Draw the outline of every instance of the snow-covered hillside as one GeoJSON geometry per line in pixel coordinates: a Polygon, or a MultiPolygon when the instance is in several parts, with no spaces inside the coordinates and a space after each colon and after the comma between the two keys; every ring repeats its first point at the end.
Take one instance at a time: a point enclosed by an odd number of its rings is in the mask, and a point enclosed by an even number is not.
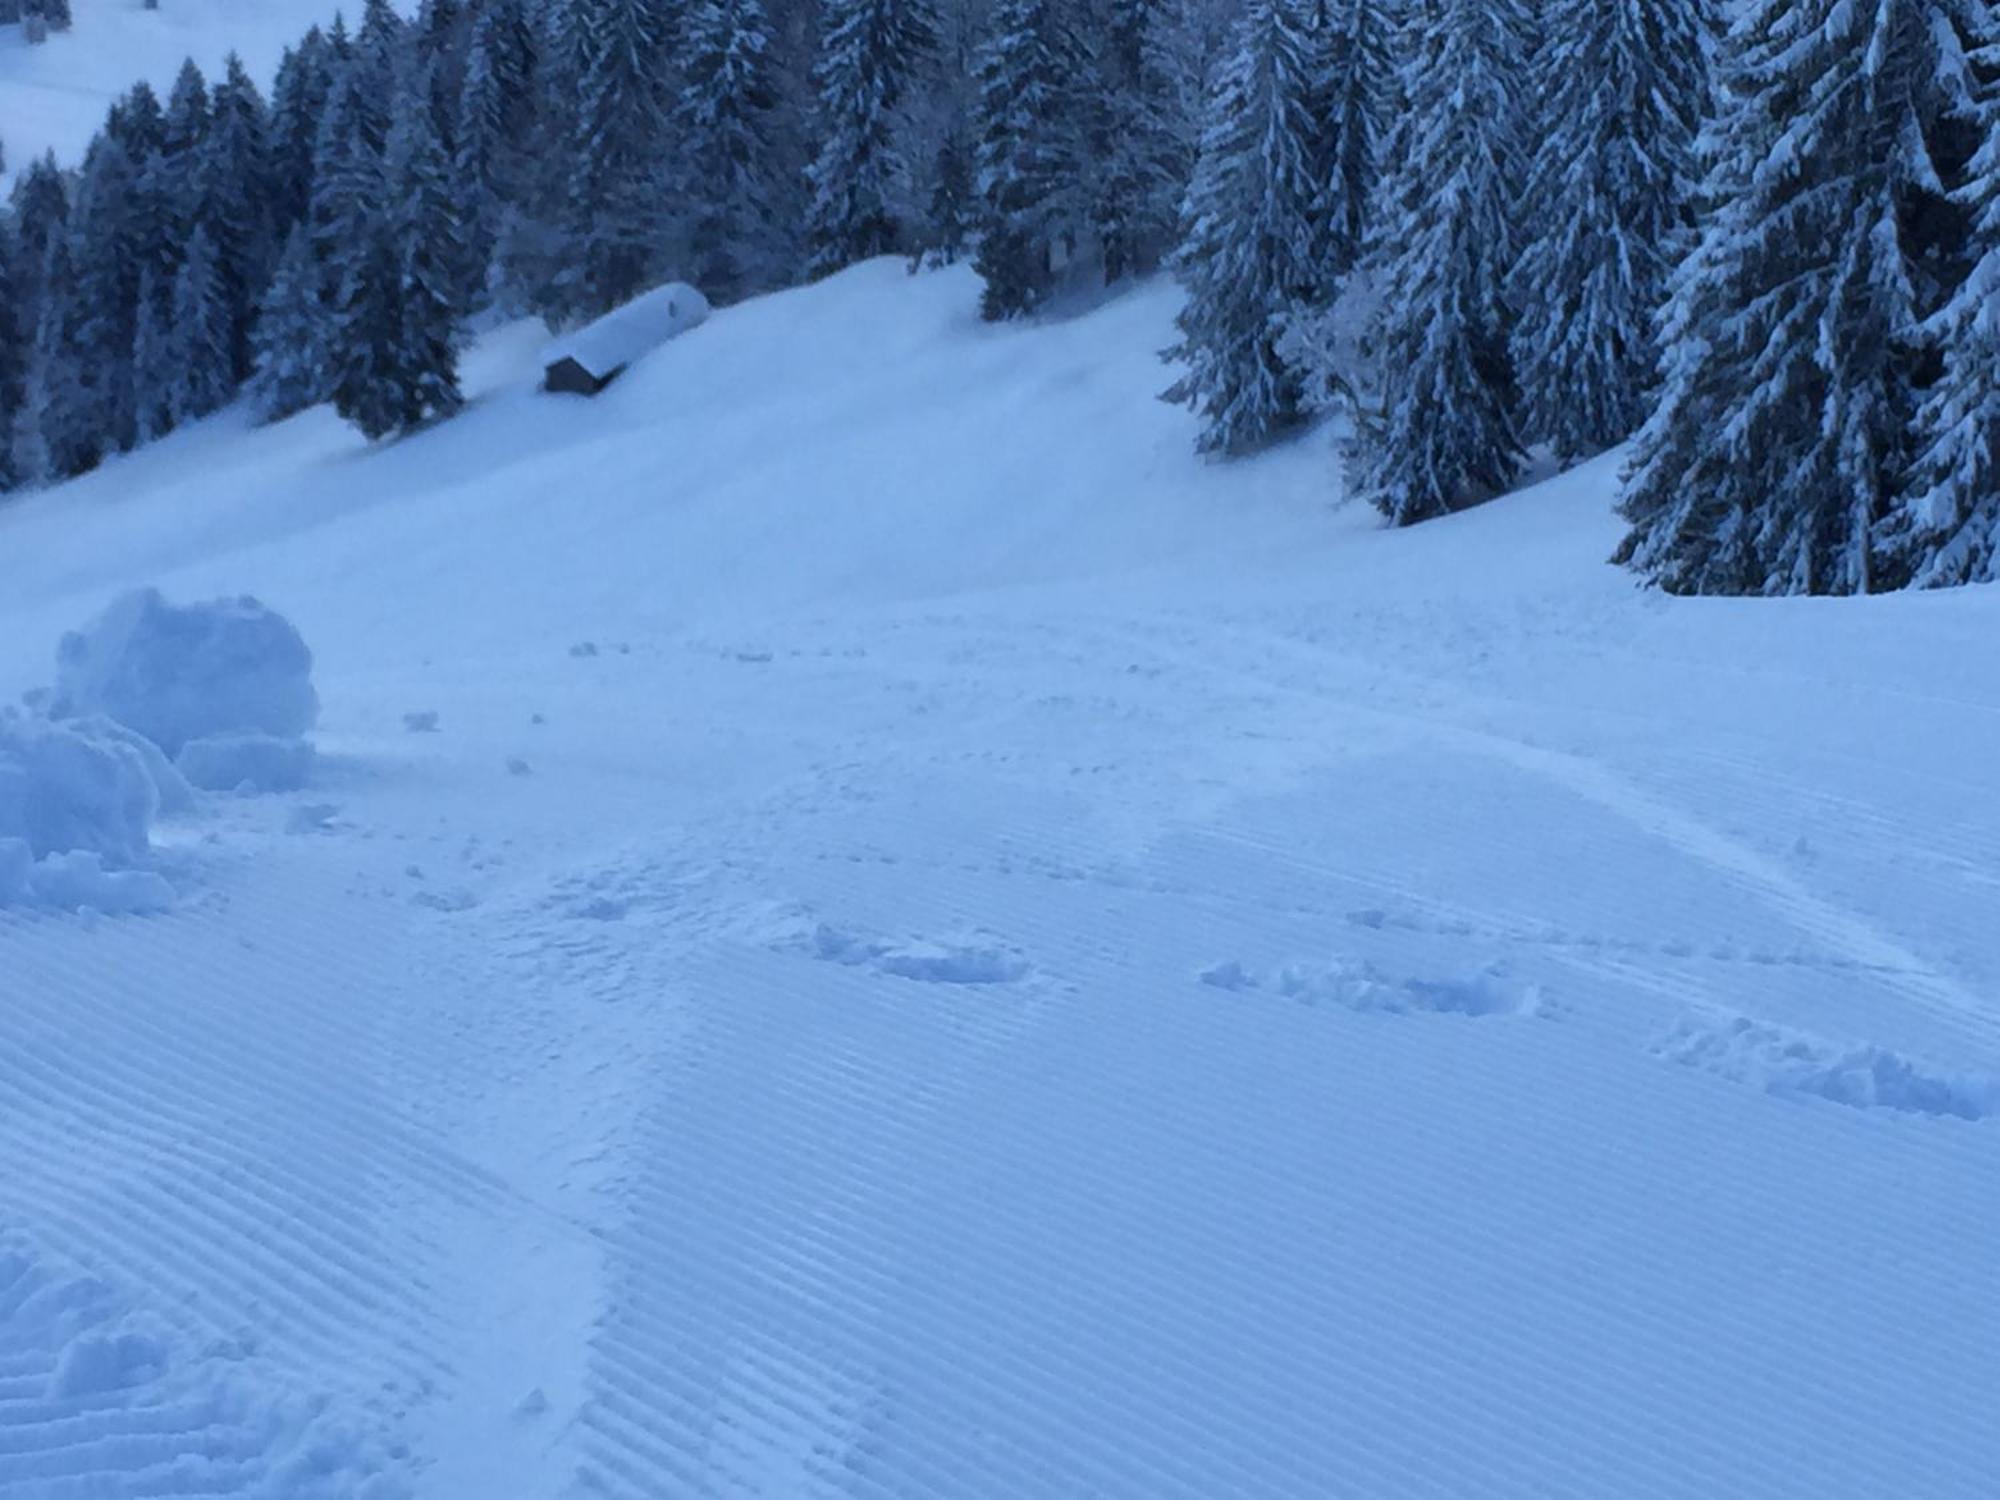
{"type": "Polygon", "coordinates": [[[591,401],[537,395],[532,331],[503,331],[478,353],[462,418],[374,451],[322,412],[257,431],[228,415],[0,512],[0,694],[49,682],[57,637],[135,584],[186,600],[251,591],[293,619],[317,655],[320,762],[304,793],[211,797],[155,832],[174,907],[151,917],[0,911],[0,1495],[825,1497],[1985,1497],[2000,1469],[2000,1298],[2000,667],[1994,590],[1858,601],[1667,601],[1601,563],[1616,538],[1606,461],[1452,519],[1393,534],[1327,501],[1331,459],[1314,440],[1227,467],[1194,459],[1188,418],[1154,400],[1174,299],[1157,287],[1036,329],[979,326],[972,277],[878,264],[720,313],[591,401]]]}
{"type": "Polygon", "coordinates": [[[41,46],[28,46],[19,26],[0,27],[0,144],[4,144],[7,170],[0,183],[51,148],[66,165],[74,162],[102,122],[109,104],[143,78],[164,100],[183,61],[191,56],[209,76],[218,76],[227,53],[236,50],[259,85],[267,89],[281,52],[314,24],[328,22],[339,7],[334,0],[161,0],[159,10],[147,10],[141,0],[72,0],[73,27],[51,35],[41,46]]]}

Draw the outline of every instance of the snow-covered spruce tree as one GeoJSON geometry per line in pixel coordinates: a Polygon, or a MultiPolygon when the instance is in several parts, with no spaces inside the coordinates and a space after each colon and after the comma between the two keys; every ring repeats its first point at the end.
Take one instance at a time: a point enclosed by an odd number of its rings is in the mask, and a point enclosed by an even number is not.
{"type": "Polygon", "coordinates": [[[331,385],[326,342],[332,320],[321,298],[322,273],[314,258],[309,232],[299,223],[288,236],[272,277],[262,296],[252,335],[253,372],[247,389],[252,406],[265,420],[280,420],[330,397],[331,385]]]}
{"type": "Polygon", "coordinates": [[[205,76],[191,58],[182,63],[165,109],[162,125],[161,149],[178,164],[193,161],[205,140],[212,119],[212,102],[205,76]]]}
{"type": "Polygon", "coordinates": [[[1166,10],[1165,0],[1106,0],[1096,44],[1089,217],[1100,248],[1106,282],[1154,270],[1175,239],[1179,201],[1188,179],[1181,145],[1188,124],[1176,116],[1177,95],[1157,38],[1166,10]]]}
{"type": "Polygon", "coordinates": [[[1956,193],[1968,244],[1964,276],[1923,330],[1927,345],[1941,354],[1941,371],[1927,392],[1916,422],[1916,456],[1892,510],[1878,529],[1877,549],[1908,582],[1923,588],[2000,581],[2000,9],[1988,4],[1973,35],[1975,76],[1968,91],[1978,144],[1956,193]]]}
{"type": "Polygon", "coordinates": [[[84,351],[78,334],[83,320],[80,311],[81,296],[73,274],[69,234],[58,233],[50,240],[41,279],[43,288],[29,365],[24,407],[25,420],[19,430],[20,461],[25,477],[43,482],[72,477],[95,467],[106,450],[101,420],[88,380],[84,351]]]}
{"type": "Polygon", "coordinates": [[[25,394],[29,349],[28,332],[23,320],[26,308],[21,279],[18,273],[19,241],[7,216],[0,214],[0,493],[13,488],[24,480],[17,451],[17,430],[25,394]]]}
{"type": "Polygon", "coordinates": [[[1686,248],[1695,182],[1694,142],[1708,99],[1708,0],[1549,0],[1547,38],[1535,69],[1543,84],[1536,115],[1542,131],[1529,173],[1527,239],[1511,288],[1519,316],[1513,346],[1525,437],[1546,443],[1566,463],[1623,442],[1643,420],[1658,366],[1651,322],[1664,302],[1673,265],[1686,248]]]}
{"type": "Polygon", "coordinates": [[[1164,356],[1187,367],[1165,398],[1192,406],[1201,417],[1200,450],[1239,453],[1265,441],[1298,420],[1298,379],[1279,352],[1280,314],[1290,305],[1316,299],[1324,290],[1326,268],[1319,252],[1321,121],[1313,113],[1319,85],[1317,39],[1304,0],[1251,0],[1240,24],[1235,54],[1220,75],[1210,106],[1201,154],[1186,196],[1181,241],[1173,262],[1188,296],[1177,322],[1181,338],[1164,356]]]}
{"type": "Polygon", "coordinates": [[[370,96],[379,85],[378,70],[358,49],[348,63],[334,69],[330,93],[316,136],[307,217],[314,259],[322,274],[321,298],[331,306],[336,300],[367,240],[372,220],[377,216],[388,122],[379,99],[370,96]]]}
{"type": "Polygon", "coordinates": [[[462,252],[448,195],[449,163],[438,134],[426,78],[400,93],[379,182],[361,242],[344,276],[329,341],[335,410],[373,439],[408,430],[433,417],[450,414],[462,403],[456,377],[457,308],[454,301],[462,252]]]}
{"type": "Polygon", "coordinates": [[[227,402],[235,390],[234,311],[221,256],[205,225],[197,225],[190,238],[173,291],[171,338],[173,378],[172,400],[175,420],[185,422],[209,415],[227,402]]]}
{"type": "Polygon", "coordinates": [[[229,54],[224,78],[213,90],[210,131],[200,153],[198,170],[204,179],[203,204],[206,212],[203,224],[215,247],[218,275],[228,307],[231,384],[239,384],[250,371],[249,337],[256,301],[269,278],[277,246],[270,217],[271,189],[267,135],[268,121],[263,99],[235,53],[229,54]]]}
{"type": "Polygon", "coordinates": [[[713,302],[726,303],[783,283],[793,269],[776,203],[785,155],[777,136],[778,87],[768,18],[759,0],[696,0],[685,15],[679,48],[682,82],[672,124],[680,171],[686,266],[692,278],[713,302]]]}
{"type": "Polygon", "coordinates": [[[944,0],[932,10],[936,20],[935,39],[923,66],[914,70],[891,137],[897,161],[895,216],[901,220],[912,269],[954,263],[969,251],[977,218],[974,122],[978,94],[975,63],[984,25],[973,0],[944,0]]]}
{"type": "Polygon", "coordinates": [[[629,299],[658,277],[667,241],[667,195],[663,167],[668,155],[665,103],[669,82],[667,20],[660,0],[570,0],[557,11],[569,31],[556,44],[575,58],[576,104],[569,116],[573,128],[562,160],[566,192],[556,239],[549,308],[557,322],[593,317],[629,299]]]}
{"type": "Polygon", "coordinates": [[[1940,185],[1937,135],[1963,105],[1962,0],[1758,0],[1739,14],[1726,39],[1719,80],[1724,102],[1703,154],[1714,164],[1701,195],[1710,208],[1696,248],[1677,270],[1661,331],[1665,380],[1659,403],[1637,438],[1620,510],[1633,527],[1615,557],[1671,593],[1863,593],[1901,581],[1896,567],[1878,571],[1873,541],[1910,464],[1923,375],[1922,283],[1929,270],[1912,255],[1912,239],[1940,185]]]}
{"type": "Polygon", "coordinates": [[[44,275],[52,240],[67,233],[69,190],[63,172],[57,167],[52,153],[46,153],[17,176],[10,199],[14,248],[14,279],[18,310],[17,324],[21,338],[31,344],[37,327],[44,275]]]}
{"type": "Polygon", "coordinates": [[[177,423],[176,404],[177,367],[172,282],[162,288],[160,272],[149,263],[141,268],[132,354],[134,397],[139,442],[149,442],[169,434],[177,423]]]}
{"type": "Polygon", "coordinates": [[[976,124],[976,162],[980,236],[975,265],[985,284],[980,309],[987,320],[1002,320],[1032,313],[1055,287],[1061,259],[1073,253],[1084,226],[1080,188],[1083,141],[1080,125],[1081,46],[1070,7],[1061,0],[997,0],[977,68],[980,90],[976,124]]]}
{"type": "Polygon", "coordinates": [[[71,360],[89,412],[89,442],[96,447],[90,463],[105,452],[130,449],[139,438],[132,362],[140,275],[145,262],[136,172],[123,147],[107,133],[100,133],[89,146],[70,218],[66,282],[51,281],[48,288],[68,287],[69,314],[63,329],[71,341],[71,360]]]}
{"type": "Polygon", "coordinates": [[[1335,282],[1351,273],[1365,256],[1378,191],[1390,87],[1395,71],[1390,0],[1317,0],[1314,23],[1319,36],[1319,84],[1315,115],[1322,121],[1319,218],[1324,276],[1335,282]]]}
{"type": "Polygon", "coordinates": [[[927,0],[827,0],[821,15],[821,51],[813,73],[816,95],[811,129],[819,148],[806,173],[811,194],[807,223],[809,276],[823,276],[860,260],[905,249],[903,230],[893,211],[896,177],[905,169],[897,150],[896,117],[915,75],[932,64],[939,22],[927,0]]]}
{"type": "Polygon", "coordinates": [[[1505,285],[1520,239],[1525,67],[1532,31],[1521,0],[1428,0],[1405,17],[1400,48],[1406,111],[1386,158],[1394,165],[1378,200],[1369,270],[1381,300],[1373,334],[1380,360],[1381,418],[1363,435],[1361,490],[1397,526],[1447,513],[1503,490],[1516,476],[1523,456],[1508,347],[1512,321],[1505,285]]]}
{"type": "Polygon", "coordinates": [[[533,148],[537,127],[535,96],[536,37],[520,0],[498,0],[480,13],[470,38],[454,141],[454,196],[460,204],[471,278],[468,306],[483,301],[506,213],[525,206],[530,175],[527,154],[533,148]]]}
{"type": "Polygon", "coordinates": [[[280,62],[273,85],[267,132],[270,225],[274,238],[281,240],[305,217],[312,193],[315,146],[333,82],[327,43],[318,27],[309,29],[297,47],[286,51],[280,62]]]}

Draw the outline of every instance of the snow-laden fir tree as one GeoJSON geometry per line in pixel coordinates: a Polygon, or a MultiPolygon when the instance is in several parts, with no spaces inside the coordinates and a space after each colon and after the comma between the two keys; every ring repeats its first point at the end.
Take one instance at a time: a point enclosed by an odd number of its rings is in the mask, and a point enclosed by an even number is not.
{"type": "Polygon", "coordinates": [[[348,63],[334,69],[328,100],[316,135],[307,218],[315,262],[320,267],[322,299],[332,305],[352,271],[352,263],[368,242],[370,226],[377,216],[388,121],[374,90],[382,86],[379,66],[358,49],[348,63]]]}
{"type": "Polygon", "coordinates": [[[247,389],[252,406],[265,420],[280,420],[330,397],[332,391],[326,342],[332,320],[321,296],[322,273],[314,258],[308,229],[301,223],[293,227],[260,302],[252,338],[253,372],[247,389]]]}
{"type": "Polygon", "coordinates": [[[17,176],[10,198],[14,251],[14,281],[18,309],[17,324],[22,340],[32,343],[38,323],[43,280],[52,241],[67,232],[70,189],[51,152],[35,160],[17,176]]]}
{"type": "Polygon", "coordinates": [[[183,62],[167,102],[162,123],[161,150],[178,165],[192,162],[206,137],[211,122],[212,102],[206,79],[198,65],[190,58],[183,62]]]}
{"type": "Polygon", "coordinates": [[[1983,12],[1965,12],[1978,28],[1966,37],[1977,46],[1968,94],[1977,145],[1955,194],[1967,243],[1964,275],[1923,329],[1926,344],[1940,353],[1941,368],[1916,417],[1914,460],[1892,510],[1878,529],[1877,548],[1897,574],[1920,588],[2000,581],[2000,10],[1989,2],[1983,12]]]}
{"type": "Polygon", "coordinates": [[[270,213],[272,196],[267,135],[268,120],[263,98],[237,56],[231,52],[225,66],[225,76],[212,92],[211,123],[197,166],[203,180],[204,226],[214,245],[218,274],[228,306],[231,383],[241,383],[250,370],[249,336],[257,297],[268,280],[276,247],[270,213]]]}
{"type": "Polygon", "coordinates": [[[173,372],[172,403],[175,420],[182,422],[198,419],[216,411],[232,397],[236,382],[233,345],[235,312],[220,253],[205,224],[195,226],[173,288],[171,338],[173,372]]]}
{"type": "Polygon", "coordinates": [[[997,0],[977,69],[980,90],[976,122],[976,189],[979,205],[979,247],[974,263],[984,282],[980,312],[990,321],[1024,316],[1045,301],[1085,227],[1080,188],[1085,143],[1081,127],[1082,49],[1071,6],[1060,0],[997,0]]]}
{"type": "Polygon", "coordinates": [[[1319,41],[1306,0],[1251,0],[1239,26],[1235,53],[1222,71],[1210,104],[1201,153],[1188,189],[1175,268],[1188,296],[1177,321],[1181,339],[1164,356],[1187,367],[1165,397],[1194,407],[1201,420],[1200,450],[1239,453],[1280,433],[1300,416],[1298,378],[1279,351],[1282,312],[1323,293],[1326,273],[1319,229],[1323,120],[1314,113],[1321,79],[1319,41]]]}
{"type": "Polygon", "coordinates": [[[141,267],[132,354],[134,397],[139,442],[150,442],[168,434],[177,425],[176,394],[178,370],[171,280],[163,287],[161,272],[152,264],[141,267]]]}
{"type": "MultiPolygon", "coordinates": [[[[1673,593],[1863,593],[1901,579],[1877,571],[1872,541],[1912,460],[1914,421],[1922,399],[1925,265],[1910,252],[1941,186],[1938,135],[1966,106],[1962,0],[1756,0],[1735,18],[1721,60],[1722,107],[1704,154],[1715,164],[1702,193],[1710,209],[1695,250],[1677,270],[1663,327],[1664,392],[1636,442],[1621,508],[1633,528],[1616,556],[1673,593]]],[[[1924,259],[1954,260],[1947,247],[1932,247],[1924,259]]]]}
{"type": "Polygon", "coordinates": [[[1546,441],[1563,462],[1588,456],[1624,441],[1643,420],[1658,366],[1651,323],[1664,302],[1673,265],[1685,251],[1695,184],[1694,140],[1708,101],[1709,0],[1550,0],[1545,44],[1536,69],[1543,85],[1536,111],[1541,136],[1529,172],[1527,242],[1514,274],[1513,297],[1520,314],[1514,344],[1524,432],[1530,441],[1546,441]]]}
{"type": "Polygon", "coordinates": [[[448,191],[450,163],[438,134],[427,85],[402,90],[360,245],[346,268],[327,342],[335,409],[372,440],[410,429],[433,417],[451,414],[462,403],[456,376],[457,292],[462,253],[448,191]]]}
{"type": "Polygon", "coordinates": [[[26,478],[45,482],[74,476],[94,468],[104,453],[103,423],[90,385],[80,339],[81,297],[74,274],[68,233],[59,233],[50,238],[41,277],[43,289],[31,353],[17,459],[26,478]]]}
{"type": "Polygon", "coordinates": [[[280,240],[305,217],[312,193],[314,157],[319,129],[333,84],[327,41],[318,27],[309,29],[297,47],[286,50],[274,78],[267,131],[270,230],[280,240]]]}
{"type": "Polygon", "coordinates": [[[1520,241],[1527,63],[1533,31],[1522,0],[1424,0],[1404,18],[1400,50],[1405,113],[1384,158],[1392,165],[1377,204],[1369,271],[1380,301],[1374,334],[1379,360],[1380,417],[1365,433],[1360,458],[1361,490],[1395,524],[1410,524],[1488,498],[1514,480],[1523,457],[1509,349],[1513,318],[1505,283],[1520,241]]]}
{"type": "Polygon", "coordinates": [[[23,321],[26,310],[18,269],[20,248],[11,223],[6,215],[0,215],[0,493],[13,488],[24,480],[17,451],[17,429],[25,396],[29,347],[28,330],[23,321]]]}
{"type": "Polygon", "coordinates": [[[974,118],[978,93],[974,62],[983,39],[983,18],[976,13],[976,0],[944,0],[933,9],[936,25],[933,46],[902,101],[892,138],[897,160],[895,216],[901,221],[911,268],[954,263],[969,251],[976,225],[974,118]]]}
{"type": "Polygon", "coordinates": [[[1322,122],[1319,217],[1324,277],[1334,284],[1354,270],[1366,252],[1378,188],[1390,92],[1395,73],[1391,0],[1317,0],[1314,15],[1319,36],[1320,78],[1315,112],[1322,122]]]}
{"type": "Polygon", "coordinates": [[[122,146],[107,133],[99,133],[87,151],[70,220],[66,283],[51,282],[48,289],[67,288],[70,317],[63,328],[71,343],[69,357],[89,406],[88,435],[71,431],[70,436],[94,449],[90,462],[107,452],[131,449],[139,437],[133,359],[140,274],[145,263],[146,201],[138,191],[138,174],[122,146]]]}
{"type": "Polygon", "coordinates": [[[779,138],[777,74],[769,21],[760,0],[696,0],[685,14],[679,51],[682,83],[673,122],[679,162],[687,272],[713,303],[723,304],[782,283],[791,273],[791,251],[778,208],[786,152],[779,138]]]}
{"type": "Polygon", "coordinates": [[[537,133],[535,83],[536,37],[521,0],[498,0],[479,14],[469,42],[455,135],[454,194],[460,204],[469,265],[474,273],[468,292],[473,304],[484,298],[491,264],[508,211],[525,207],[531,175],[529,164],[537,133]]]}
{"type": "Polygon", "coordinates": [[[816,93],[810,128],[818,149],[806,172],[811,195],[807,219],[809,276],[826,275],[856,261],[902,250],[904,235],[893,208],[899,175],[907,169],[899,153],[898,113],[916,77],[933,63],[939,22],[927,0],[827,0],[820,13],[821,52],[812,74],[816,93]]]}
{"type": "Polygon", "coordinates": [[[667,16],[659,0],[569,0],[556,11],[567,31],[555,44],[574,59],[576,99],[563,167],[565,195],[554,258],[550,310],[559,323],[595,316],[625,301],[658,278],[667,241],[668,201],[664,165],[669,157],[665,91],[670,85],[667,16]]]}
{"type": "Polygon", "coordinates": [[[1089,218],[1100,249],[1106,282],[1154,270],[1173,242],[1177,227],[1177,212],[1189,169],[1182,146],[1189,123],[1178,117],[1176,92],[1160,40],[1168,0],[1107,0],[1095,49],[1089,218]]]}

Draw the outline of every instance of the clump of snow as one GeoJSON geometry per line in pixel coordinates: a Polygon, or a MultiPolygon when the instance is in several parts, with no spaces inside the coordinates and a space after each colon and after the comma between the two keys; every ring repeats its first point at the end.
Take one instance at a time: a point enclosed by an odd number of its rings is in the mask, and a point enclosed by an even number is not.
{"type": "Polygon", "coordinates": [[[156,795],[156,812],[162,816],[177,816],[192,812],[196,802],[194,788],[157,745],[143,735],[103,715],[90,716],[65,721],[65,726],[86,738],[123,746],[139,758],[153,782],[156,795]]]}
{"type": "Polygon", "coordinates": [[[141,755],[118,740],[95,736],[70,725],[8,711],[0,713],[0,838],[22,841],[34,859],[75,851],[99,855],[115,866],[137,863],[148,853],[150,825],[157,809],[158,791],[141,755]]]}
{"type": "Polygon", "coordinates": [[[291,739],[310,731],[317,719],[318,701],[311,681],[312,655],[297,631],[284,618],[249,596],[181,606],[169,604],[156,589],[142,589],[123,595],[86,628],[65,635],[58,649],[56,693],[49,706],[56,717],[101,714],[147,737],[171,758],[192,740],[230,732],[251,732],[291,739]]]}
{"type": "Polygon", "coordinates": [[[59,724],[9,710],[0,714],[0,906],[29,905],[119,912],[153,910],[171,904],[174,892],[158,874],[131,868],[150,852],[150,825],[158,805],[159,787],[143,753],[119,736],[101,733],[94,725],[59,724]]]}
{"type": "Polygon", "coordinates": [[[313,746],[303,739],[251,732],[231,732],[195,738],[183,746],[174,765],[192,786],[209,791],[285,792],[298,790],[306,784],[315,758],[313,746]]]}

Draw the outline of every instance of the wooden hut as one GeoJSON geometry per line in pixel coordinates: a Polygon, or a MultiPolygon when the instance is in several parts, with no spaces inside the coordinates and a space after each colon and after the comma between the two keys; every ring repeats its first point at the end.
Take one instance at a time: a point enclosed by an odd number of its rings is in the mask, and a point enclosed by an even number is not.
{"type": "Polygon", "coordinates": [[[670,283],[647,292],[552,344],[544,355],[546,391],[594,396],[628,367],[655,348],[704,320],[710,308],[700,291],[684,283],[670,283]]]}

